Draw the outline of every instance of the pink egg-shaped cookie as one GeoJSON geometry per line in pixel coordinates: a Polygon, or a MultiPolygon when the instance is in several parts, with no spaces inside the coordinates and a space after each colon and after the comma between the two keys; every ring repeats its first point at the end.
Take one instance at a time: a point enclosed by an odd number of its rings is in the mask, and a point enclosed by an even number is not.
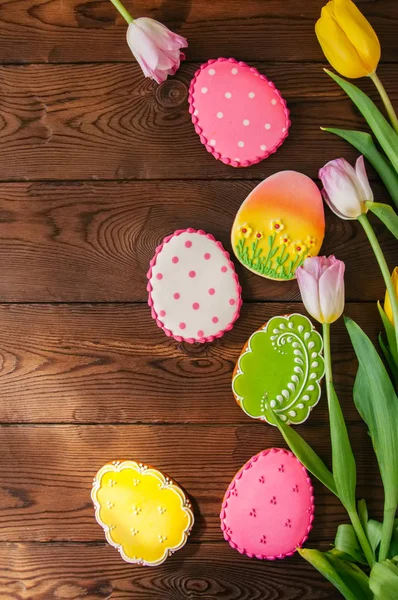
{"type": "Polygon", "coordinates": [[[240,312],[241,302],[241,289],[232,261],[220,242],[215,240],[213,236],[202,231],[191,229],[180,230],[165,238],[163,242],[156,250],[147,275],[149,296],[148,303],[151,307],[153,317],[166,334],[179,341],[186,341],[190,343],[212,341],[231,329],[240,312]]]}
{"type": "Polygon", "coordinates": [[[274,84],[252,67],[241,61],[239,62],[232,58],[211,59],[197,70],[191,83],[189,93],[189,108],[196,131],[205,147],[217,159],[234,167],[245,167],[259,162],[275,152],[287,137],[290,124],[289,113],[286,103],[274,84]]]}
{"type": "Polygon", "coordinates": [[[229,486],[224,498],[220,515],[222,528],[225,540],[235,549],[251,558],[272,560],[293,555],[297,547],[301,547],[307,539],[314,517],[314,500],[312,483],[305,468],[292,453],[284,449],[272,448],[261,452],[250,459],[236,475],[229,486]]]}

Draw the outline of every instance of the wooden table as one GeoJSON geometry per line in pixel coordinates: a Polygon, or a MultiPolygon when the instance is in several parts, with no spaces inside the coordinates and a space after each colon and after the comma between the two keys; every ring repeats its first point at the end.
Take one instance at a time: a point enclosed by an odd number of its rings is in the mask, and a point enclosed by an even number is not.
{"type": "MultiPolygon", "coordinates": [[[[281,169],[299,169],[315,179],[320,166],[339,155],[354,161],[356,154],[347,144],[319,130],[321,124],[363,129],[361,117],[337,86],[323,73],[324,59],[313,32],[322,2],[315,0],[161,0],[126,2],[134,15],[155,17],[189,38],[187,59],[176,76],[159,87],[143,77],[125,43],[125,24],[107,0],[0,0],[0,351],[1,361],[0,384],[0,598],[5,600],[104,599],[336,600],[341,596],[299,557],[267,563],[240,556],[223,541],[218,516],[223,494],[233,475],[248,458],[268,446],[284,446],[277,430],[249,419],[235,404],[230,387],[232,370],[246,338],[271,316],[302,310],[296,283],[269,282],[238,266],[245,303],[235,329],[213,344],[191,345],[170,340],[155,326],[146,303],[146,271],[155,247],[167,233],[189,226],[211,232],[230,249],[229,232],[239,204],[261,179],[281,169]],[[199,142],[188,115],[187,87],[199,63],[218,56],[232,56],[250,62],[276,82],[289,104],[293,123],[288,141],[273,157],[249,169],[233,169],[213,159],[199,142]],[[158,568],[141,568],[123,562],[116,551],[105,543],[103,533],[95,521],[90,496],[92,476],[107,460],[131,458],[157,465],[175,478],[193,497],[196,523],[187,546],[158,568]]],[[[376,339],[380,326],[375,302],[384,296],[384,285],[360,225],[339,220],[327,210],[327,234],[323,251],[347,261],[347,312],[376,339]]],[[[381,487],[366,431],[350,399],[356,364],[342,322],[332,329],[337,386],[357,454],[359,497],[366,495],[372,516],[380,516],[381,487]]],[[[396,0],[361,1],[357,2],[376,28],[384,51],[379,73],[394,99],[398,102],[397,30],[398,12],[396,0]]],[[[317,511],[308,546],[327,549],[346,514],[337,500],[315,481],[317,511]]],[[[330,458],[326,404],[324,398],[300,431],[327,462],[330,458]]],[[[396,264],[396,243],[377,221],[375,227],[391,268],[396,264]]],[[[370,169],[377,199],[387,201],[387,194],[370,169]]],[[[376,97],[368,81],[358,82],[376,97]]]]}

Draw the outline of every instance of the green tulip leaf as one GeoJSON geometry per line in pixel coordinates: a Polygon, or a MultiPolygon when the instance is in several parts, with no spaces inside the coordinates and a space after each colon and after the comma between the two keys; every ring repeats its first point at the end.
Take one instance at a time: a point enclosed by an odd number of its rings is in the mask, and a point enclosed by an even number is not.
{"type": "Polygon", "coordinates": [[[342,88],[351,99],[360,111],[369,125],[378,141],[391,162],[396,172],[398,172],[398,135],[394,130],[374,103],[365,93],[356,86],[328,70],[325,69],[326,73],[342,88]]]}
{"type": "Polygon", "coordinates": [[[374,202],[366,202],[367,208],[377,216],[384,224],[394,236],[398,240],[398,216],[392,207],[386,204],[374,202]]]}
{"type": "Polygon", "coordinates": [[[385,492],[384,515],[379,560],[385,559],[388,553],[398,501],[398,399],[391,381],[383,364],[371,341],[357,324],[350,319],[345,318],[345,323],[353,345],[359,364],[353,392],[355,405],[361,416],[366,423],[371,437],[374,450],[377,458],[385,492]]]}
{"type": "Polygon", "coordinates": [[[333,384],[329,383],[328,401],[332,452],[333,474],[338,496],[349,513],[354,512],[356,508],[355,504],[356,474],[356,465],[342,411],[333,384]]]}
{"type": "Polygon", "coordinates": [[[334,494],[337,495],[336,487],[332,474],[321,459],[304,439],[298,434],[296,430],[285,423],[281,419],[270,407],[266,411],[266,416],[268,421],[276,425],[290,449],[301,463],[324,485],[334,494]]]}
{"type": "Polygon", "coordinates": [[[397,600],[398,594],[398,568],[394,560],[387,560],[375,564],[372,569],[370,574],[369,583],[370,588],[376,597],[383,600],[397,600]]]}
{"type": "Polygon", "coordinates": [[[354,529],[351,524],[342,524],[338,527],[335,539],[335,549],[349,557],[349,560],[366,565],[367,563],[360,546],[354,529]]]}
{"type": "Polygon", "coordinates": [[[363,571],[353,563],[343,560],[332,551],[324,553],[317,550],[299,548],[298,551],[302,557],[306,560],[324,576],[329,581],[336,587],[346,600],[373,600],[373,595],[369,588],[369,579],[363,571]]]}
{"type": "Polygon", "coordinates": [[[396,387],[398,388],[398,370],[389,348],[384,341],[383,337],[380,331],[378,338],[379,344],[385,359],[385,360],[396,383],[396,387]]]}
{"type": "Polygon", "coordinates": [[[371,519],[366,523],[365,530],[368,539],[373,551],[375,552],[380,543],[381,539],[382,529],[382,523],[378,521],[371,519]]]}
{"type": "Polygon", "coordinates": [[[384,155],[379,152],[374,142],[372,137],[369,133],[352,130],[346,130],[335,128],[322,128],[321,129],[340,137],[345,140],[357,149],[372,165],[383,181],[394,202],[398,208],[398,174],[384,155]]]}
{"type": "Polygon", "coordinates": [[[380,302],[377,303],[379,313],[383,323],[386,334],[387,339],[390,353],[395,363],[398,369],[398,351],[396,341],[395,331],[394,327],[388,318],[384,310],[381,306],[380,302]]]}
{"type": "Polygon", "coordinates": [[[365,527],[368,521],[368,512],[366,502],[364,499],[360,499],[357,504],[357,510],[362,526],[365,527]]]}

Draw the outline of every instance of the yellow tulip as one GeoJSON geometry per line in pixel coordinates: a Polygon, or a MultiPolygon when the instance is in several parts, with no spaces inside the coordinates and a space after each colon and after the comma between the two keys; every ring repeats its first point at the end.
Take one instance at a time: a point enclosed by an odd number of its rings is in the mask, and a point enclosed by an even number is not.
{"type": "MultiPolygon", "coordinates": [[[[386,292],[384,304],[384,310],[388,318],[393,325],[394,325],[394,321],[391,304],[388,292],[387,290],[386,292]]],[[[393,285],[397,299],[398,299],[398,267],[395,267],[391,277],[393,285]]]]}
{"type": "Polygon", "coordinates": [[[376,71],[381,55],[381,48],[377,35],[365,17],[351,0],[331,0],[322,9],[320,19],[316,22],[315,30],[318,40],[327,59],[334,69],[345,77],[356,78],[371,75],[376,71]]]}

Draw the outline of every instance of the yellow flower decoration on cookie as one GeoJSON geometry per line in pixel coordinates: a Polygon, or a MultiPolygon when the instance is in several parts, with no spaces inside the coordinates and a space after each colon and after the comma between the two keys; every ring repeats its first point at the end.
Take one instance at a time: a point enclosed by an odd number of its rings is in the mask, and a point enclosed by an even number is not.
{"type": "Polygon", "coordinates": [[[264,236],[263,232],[261,231],[256,231],[255,236],[255,238],[259,240],[263,238],[264,236]]]}
{"type": "Polygon", "coordinates": [[[246,238],[250,237],[250,236],[252,233],[252,228],[247,224],[243,224],[239,231],[240,235],[246,238]]]}
{"type": "Polygon", "coordinates": [[[314,247],[316,243],[316,239],[310,236],[307,236],[305,243],[305,244],[307,247],[308,248],[314,247]]]}
{"type": "Polygon", "coordinates": [[[291,244],[291,239],[286,235],[281,235],[279,239],[279,244],[287,246],[291,244]]]}
{"type": "Polygon", "coordinates": [[[305,251],[307,248],[305,244],[304,245],[301,241],[297,241],[293,243],[293,251],[298,255],[302,255],[305,251]]]}
{"type": "Polygon", "coordinates": [[[284,228],[285,227],[283,223],[280,219],[275,220],[271,221],[270,227],[271,229],[272,230],[276,232],[281,232],[284,228]]]}
{"type": "Polygon", "coordinates": [[[161,564],[171,554],[184,546],[193,525],[194,519],[190,504],[182,490],[160,471],[132,461],[108,463],[95,476],[91,497],[94,503],[96,519],[103,528],[108,542],[118,549],[123,559],[129,562],[153,566],[161,564]]]}

